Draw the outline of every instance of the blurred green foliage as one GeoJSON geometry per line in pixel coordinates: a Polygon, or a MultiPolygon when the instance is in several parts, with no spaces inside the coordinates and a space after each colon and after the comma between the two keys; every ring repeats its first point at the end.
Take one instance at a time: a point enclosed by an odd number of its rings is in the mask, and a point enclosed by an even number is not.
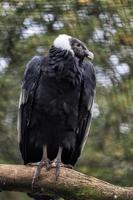
{"type": "MultiPolygon", "coordinates": [[[[133,42],[133,1],[129,0],[70,0],[63,1],[59,0],[52,1],[50,0],[25,0],[21,1],[13,0],[8,1],[0,1],[0,135],[0,163],[21,163],[21,157],[18,149],[16,125],[17,117],[17,108],[21,81],[26,63],[35,55],[47,54],[49,48],[53,40],[58,34],[63,33],[69,34],[80,39],[85,42],[89,49],[94,52],[95,56],[94,64],[97,76],[97,90],[96,99],[94,107],[94,115],[89,138],[84,151],[76,166],[78,170],[88,174],[108,181],[117,184],[125,186],[133,186],[133,134],[132,129],[133,124],[132,120],[133,110],[133,80],[132,78],[133,70],[132,66],[133,52],[132,46],[133,42]]],[[[28,200],[29,198],[24,194],[19,193],[1,192],[0,199],[5,200],[28,200]]]]}

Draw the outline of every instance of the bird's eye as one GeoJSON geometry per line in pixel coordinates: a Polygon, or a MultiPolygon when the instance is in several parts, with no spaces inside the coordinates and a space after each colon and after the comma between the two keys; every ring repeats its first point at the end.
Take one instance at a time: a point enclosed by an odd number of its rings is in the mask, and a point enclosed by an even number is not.
{"type": "Polygon", "coordinates": [[[78,43],[75,45],[78,47],[80,47],[80,44],[78,43]]]}

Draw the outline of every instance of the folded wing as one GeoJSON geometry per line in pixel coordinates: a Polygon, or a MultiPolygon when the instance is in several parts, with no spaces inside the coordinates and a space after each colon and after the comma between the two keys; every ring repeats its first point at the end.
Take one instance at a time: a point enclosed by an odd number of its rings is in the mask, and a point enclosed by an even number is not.
{"type": "Polygon", "coordinates": [[[87,139],[89,132],[91,122],[92,114],[92,108],[94,100],[95,94],[96,81],[95,72],[92,63],[88,62],[84,62],[83,65],[83,72],[81,88],[80,96],[79,109],[79,122],[76,135],[76,143],[75,150],[72,157],[71,162],[72,165],[74,165],[79,157],[82,150],[83,149],[87,139]]]}
{"type": "Polygon", "coordinates": [[[41,74],[41,67],[42,57],[38,56],[36,56],[31,59],[31,60],[27,65],[25,70],[24,77],[22,83],[20,97],[19,101],[18,116],[17,128],[18,130],[18,139],[20,147],[20,150],[25,164],[26,163],[28,162],[27,157],[27,149],[29,144],[29,140],[28,129],[30,123],[32,111],[33,101],[34,103],[34,97],[38,84],[41,74]]]}

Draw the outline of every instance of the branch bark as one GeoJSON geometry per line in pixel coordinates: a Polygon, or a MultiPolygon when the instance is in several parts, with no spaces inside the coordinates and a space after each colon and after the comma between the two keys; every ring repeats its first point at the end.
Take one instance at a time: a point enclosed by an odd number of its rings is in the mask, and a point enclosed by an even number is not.
{"type": "Polygon", "coordinates": [[[39,193],[50,196],[58,195],[62,197],[66,200],[73,200],[71,199],[78,200],[111,200],[115,199],[120,200],[133,200],[133,187],[124,187],[116,186],[101,180],[86,175],[71,169],[63,168],[61,168],[60,176],[59,177],[57,181],[55,181],[55,169],[53,168],[48,171],[47,171],[43,167],[39,180],[36,182],[34,190],[33,190],[31,186],[32,178],[35,168],[35,167],[19,165],[0,165],[0,189],[2,190],[15,191],[26,192],[39,193]]]}

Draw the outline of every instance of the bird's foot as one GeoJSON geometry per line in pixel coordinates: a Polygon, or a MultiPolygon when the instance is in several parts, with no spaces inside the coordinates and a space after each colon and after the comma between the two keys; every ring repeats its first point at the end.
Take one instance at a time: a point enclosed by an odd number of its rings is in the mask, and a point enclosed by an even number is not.
{"type": "Polygon", "coordinates": [[[73,166],[68,164],[64,164],[59,160],[61,159],[56,159],[58,158],[54,159],[55,160],[51,161],[50,168],[56,168],[55,177],[56,182],[60,174],[60,168],[62,167],[71,168],[72,170],[73,166]]]}
{"type": "Polygon", "coordinates": [[[40,162],[37,162],[33,163],[27,163],[26,166],[32,166],[30,167],[34,166],[38,166],[40,162]]]}
{"type": "Polygon", "coordinates": [[[36,166],[36,168],[33,175],[32,182],[32,190],[34,187],[35,183],[38,179],[41,172],[41,170],[44,166],[45,167],[47,171],[50,167],[50,160],[48,159],[44,159],[46,160],[41,160],[40,162],[34,163],[29,163],[30,166],[36,166]]]}
{"type": "Polygon", "coordinates": [[[60,174],[60,168],[64,166],[64,164],[58,159],[56,159],[52,161],[50,166],[52,167],[50,168],[55,168],[56,169],[55,176],[55,180],[56,182],[60,174]]]}

